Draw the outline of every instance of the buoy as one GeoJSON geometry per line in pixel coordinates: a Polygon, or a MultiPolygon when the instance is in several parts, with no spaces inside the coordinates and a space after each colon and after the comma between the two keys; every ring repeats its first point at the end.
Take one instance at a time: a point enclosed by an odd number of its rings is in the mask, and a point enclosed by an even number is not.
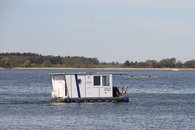
{"type": "Polygon", "coordinates": [[[117,103],[117,101],[116,100],[112,100],[112,103],[117,103]]]}
{"type": "Polygon", "coordinates": [[[79,103],[82,101],[79,99],[78,99],[74,102],[79,103]]]}
{"type": "Polygon", "coordinates": [[[66,102],[71,103],[72,101],[70,97],[69,96],[66,100],[66,102]]]}
{"type": "Polygon", "coordinates": [[[84,100],[85,103],[90,102],[88,100],[84,100]]]}
{"type": "Polygon", "coordinates": [[[95,100],[90,100],[90,102],[95,102],[95,100]]]}
{"type": "Polygon", "coordinates": [[[129,97],[128,96],[124,96],[123,99],[123,101],[128,102],[129,101],[129,97]]]}
{"type": "Polygon", "coordinates": [[[98,100],[98,102],[103,102],[103,100],[98,100]]]}

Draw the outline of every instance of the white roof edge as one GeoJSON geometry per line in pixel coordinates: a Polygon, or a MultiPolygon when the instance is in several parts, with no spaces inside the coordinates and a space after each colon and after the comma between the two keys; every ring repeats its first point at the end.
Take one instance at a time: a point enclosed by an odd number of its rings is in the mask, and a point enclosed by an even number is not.
{"type": "Polygon", "coordinates": [[[102,75],[104,74],[107,75],[105,74],[110,75],[126,75],[129,73],[125,72],[120,73],[122,72],[80,72],[78,73],[51,73],[48,75],[76,75],[74,74],[81,75],[102,75]]]}

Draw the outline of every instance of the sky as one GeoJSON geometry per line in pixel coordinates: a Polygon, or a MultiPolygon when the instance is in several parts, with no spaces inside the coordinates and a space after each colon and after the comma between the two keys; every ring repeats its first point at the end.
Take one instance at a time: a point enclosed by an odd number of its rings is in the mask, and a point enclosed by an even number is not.
{"type": "Polygon", "coordinates": [[[93,57],[97,58],[102,62],[111,62],[113,61],[122,63],[127,60],[132,61],[145,61],[149,59],[158,61],[162,59],[175,57],[177,60],[181,60],[183,62],[190,60],[195,59],[195,0],[0,0],[0,53],[7,52],[29,52],[38,53],[43,55],[78,56],[93,57]]]}

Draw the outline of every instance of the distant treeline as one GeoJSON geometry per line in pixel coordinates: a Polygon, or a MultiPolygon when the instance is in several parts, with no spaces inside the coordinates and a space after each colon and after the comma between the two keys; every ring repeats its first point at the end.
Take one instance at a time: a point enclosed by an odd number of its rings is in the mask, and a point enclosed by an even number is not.
{"type": "Polygon", "coordinates": [[[158,62],[159,61],[153,60],[148,60],[144,62],[132,62],[126,61],[124,64],[125,67],[138,68],[195,68],[195,60],[190,60],[186,62],[182,63],[181,61],[177,61],[176,58],[166,58],[168,59],[163,59],[158,62]]]}
{"type": "Polygon", "coordinates": [[[68,57],[54,56],[50,55],[44,56],[39,54],[33,53],[0,53],[0,67],[8,68],[17,67],[76,67],[80,68],[85,67],[94,67],[94,66],[99,64],[99,62],[97,58],[90,58],[74,56],[73,57],[67,56],[68,57]]]}
{"type": "Polygon", "coordinates": [[[56,56],[48,55],[46,56],[34,53],[0,53],[0,67],[6,68],[21,67],[62,67],[81,68],[98,68],[96,67],[103,68],[111,67],[116,68],[165,68],[195,68],[195,60],[185,61],[187,62],[182,63],[181,61],[177,61],[176,58],[171,58],[163,59],[159,61],[153,60],[148,60],[144,62],[130,61],[128,60],[124,62],[126,63],[113,62],[109,63],[105,62],[100,63],[98,59],[96,58],[88,58],[80,56],[64,56],[66,57],[60,56],[56,56]]]}

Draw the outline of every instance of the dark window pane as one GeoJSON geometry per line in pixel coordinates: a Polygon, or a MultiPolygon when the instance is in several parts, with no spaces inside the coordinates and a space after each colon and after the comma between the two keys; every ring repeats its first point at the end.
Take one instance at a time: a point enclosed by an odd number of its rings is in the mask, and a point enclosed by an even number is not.
{"type": "Polygon", "coordinates": [[[102,76],[102,86],[109,86],[109,76],[102,76]]]}
{"type": "Polygon", "coordinates": [[[94,86],[100,86],[100,76],[94,76],[94,86]]]}

